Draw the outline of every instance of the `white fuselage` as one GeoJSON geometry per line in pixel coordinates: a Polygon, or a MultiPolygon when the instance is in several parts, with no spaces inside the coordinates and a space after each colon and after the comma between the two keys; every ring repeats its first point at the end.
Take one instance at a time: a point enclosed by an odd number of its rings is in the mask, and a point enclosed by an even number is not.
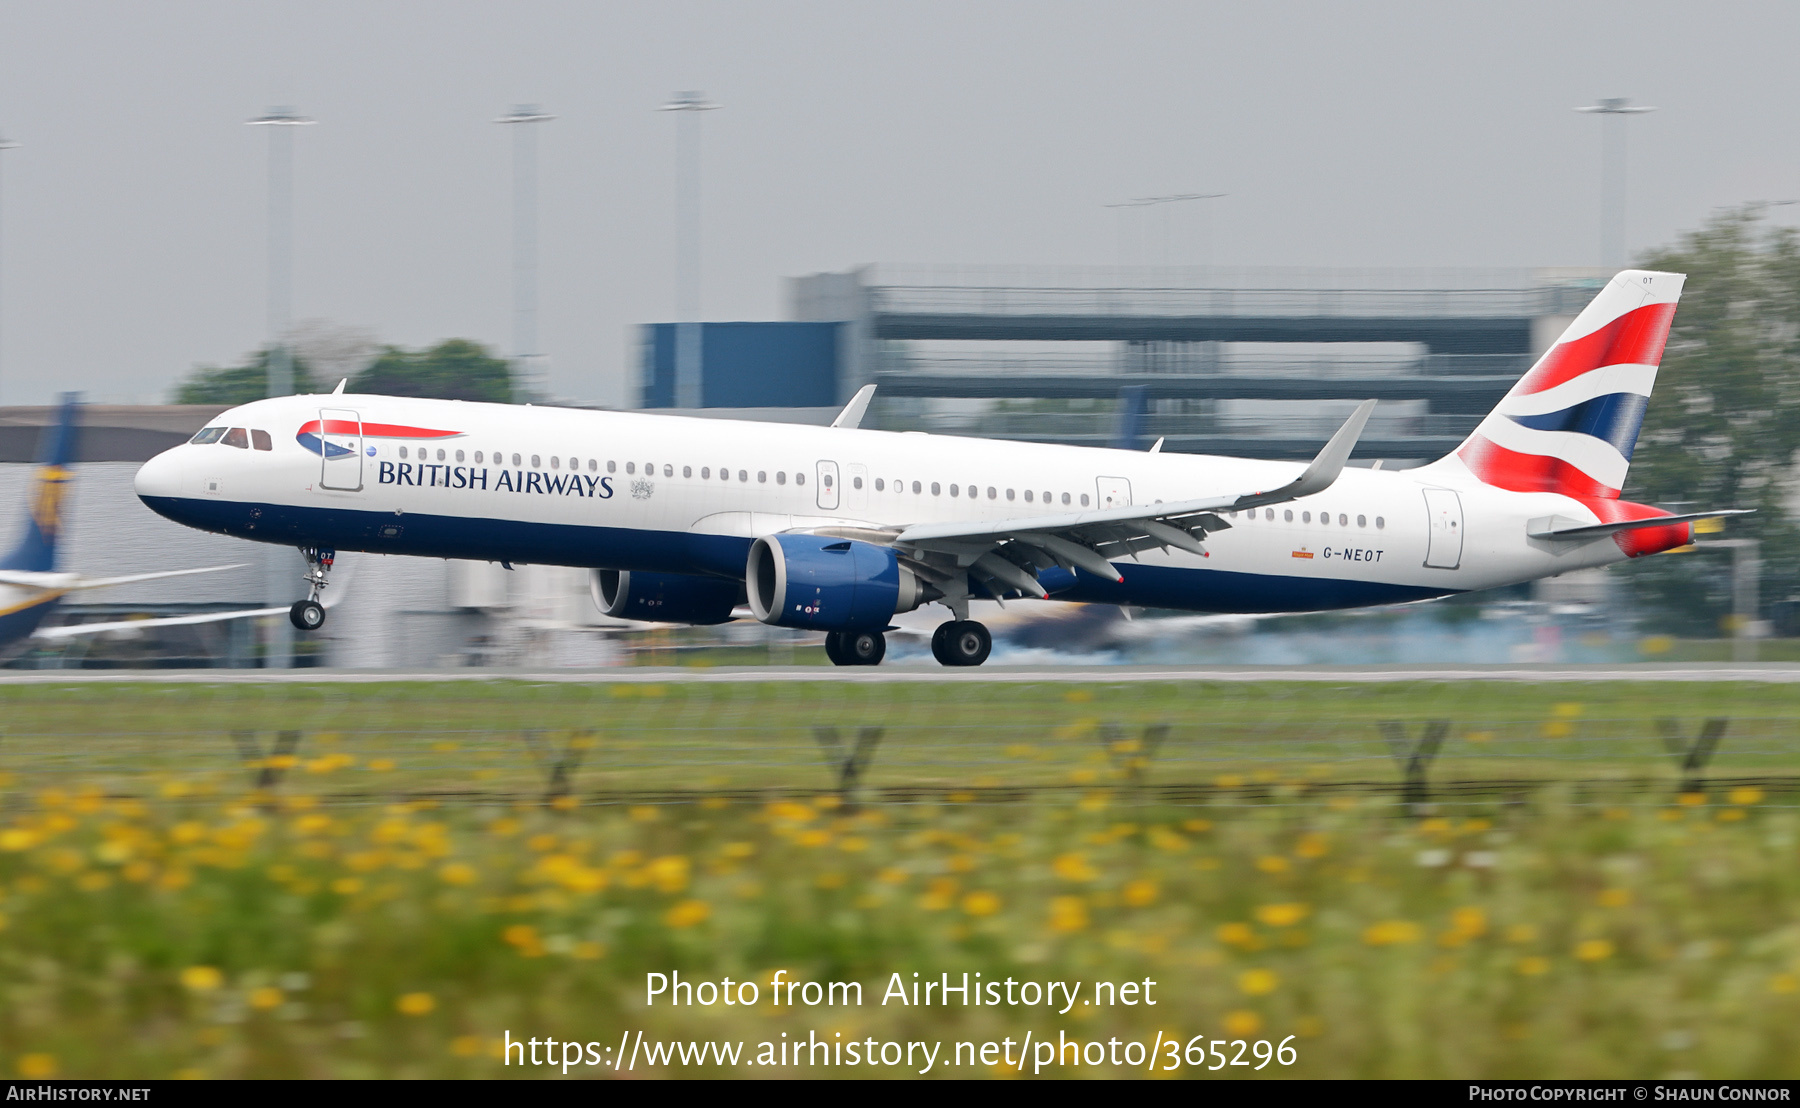
{"type": "MultiPolygon", "coordinates": [[[[251,432],[244,447],[222,441],[178,446],[144,465],[136,491],[157,512],[189,525],[261,541],[426,556],[742,577],[751,539],[793,529],[853,525],[890,529],[925,523],[993,521],[1269,490],[1295,478],[1296,463],[1019,443],[922,434],[358,395],[275,398],[231,409],[212,424],[251,432]]],[[[1206,536],[1206,555],[1152,549],[1119,564],[1123,585],[1084,576],[1057,598],[1224,612],[1323,610],[1411,600],[1520,582],[1626,558],[1611,537],[1553,543],[1527,538],[1527,521],[1553,516],[1589,523],[1597,518],[1580,500],[1552,493],[1514,493],[1480,483],[1455,466],[1407,471],[1346,470],[1325,493],[1253,512],[1223,513],[1231,528],[1206,536]]]]}

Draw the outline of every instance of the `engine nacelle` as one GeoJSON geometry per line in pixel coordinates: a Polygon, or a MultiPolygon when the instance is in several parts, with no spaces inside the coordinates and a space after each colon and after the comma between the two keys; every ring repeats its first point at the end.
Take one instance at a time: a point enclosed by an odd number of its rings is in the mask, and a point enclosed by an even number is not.
{"type": "Polygon", "coordinates": [[[740,602],[741,588],[736,581],[693,575],[595,569],[590,573],[590,594],[597,608],[605,615],[624,619],[702,625],[719,624],[730,621],[732,609],[740,602]]]}
{"type": "Polygon", "coordinates": [[[802,534],[783,534],[757,538],[750,549],[746,572],[746,585],[751,611],[764,623],[787,627],[827,631],[882,629],[894,614],[911,610],[941,594],[900,563],[893,549],[861,541],[802,534]]]}

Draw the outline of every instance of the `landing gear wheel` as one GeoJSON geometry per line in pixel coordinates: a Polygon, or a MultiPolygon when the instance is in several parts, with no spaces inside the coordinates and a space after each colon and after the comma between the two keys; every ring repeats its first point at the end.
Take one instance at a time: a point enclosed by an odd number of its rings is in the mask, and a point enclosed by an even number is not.
{"type": "Polygon", "coordinates": [[[847,631],[828,633],[825,644],[827,655],[834,664],[842,666],[878,665],[885,656],[885,636],[880,632],[863,632],[847,631]]]}
{"type": "Polygon", "coordinates": [[[851,665],[876,666],[884,659],[886,646],[884,633],[877,631],[844,632],[840,644],[840,651],[851,665]]]}
{"type": "Polygon", "coordinates": [[[992,647],[991,636],[985,626],[974,620],[946,622],[933,635],[932,652],[941,664],[948,666],[979,666],[988,659],[992,647]]]}
{"type": "Polygon", "coordinates": [[[295,628],[305,631],[313,631],[321,627],[325,621],[326,613],[322,605],[312,599],[294,602],[290,609],[289,618],[295,628]]]}

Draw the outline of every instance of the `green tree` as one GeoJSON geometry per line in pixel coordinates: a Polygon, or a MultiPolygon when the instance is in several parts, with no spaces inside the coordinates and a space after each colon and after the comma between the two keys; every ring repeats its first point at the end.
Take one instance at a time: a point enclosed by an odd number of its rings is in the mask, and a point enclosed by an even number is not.
{"type": "Polygon", "coordinates": [[[390,346],[350,381],[351,392],[506,403],[514,398],[509,364],[480,344],[466,339],[449,339],[428,350],[414,352],[390,346]]]}
{"type": "MultiPolygon", "coordinates": [[[[1730,536],[1761,539],[1763,604],[1785,598],[1800,588],[1800,537],[1788,506],[1793,464],[1800,441],[1800,241],[1794,229],[1767,225],[1761,204],[1722,211],[1703,226],[1641,260],[1644,268],[1688,274],[1624,493],[1625,498],[1670,507],[1757,509],[1757,514],[1729,522],[1730,536]]],[[[1716,634],[1731,608],[1729,554],[1684,554],[1647,559],[1631,573],[1649,626],[1690,634],[1716,634]]]]}
{"type": "MultiPolygon", "coordinates": [[[[236,406],[266,397],[271,348],[266,346],[248,356],[242,365],[226,367],[200,365],[176,387],[172,396],[172,403],[236,406]]],[[[305,360],[295,356],[293,360],[293,375],[296,394],[318,391],[305,360]]]]}

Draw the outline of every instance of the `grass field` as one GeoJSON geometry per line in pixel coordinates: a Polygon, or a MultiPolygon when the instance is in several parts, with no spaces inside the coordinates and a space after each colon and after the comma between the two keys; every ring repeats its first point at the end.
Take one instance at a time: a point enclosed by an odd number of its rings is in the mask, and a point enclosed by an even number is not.
{"type": "MultiPolygon", "coordinates": [[[[639,1031],[650,1041],[834,1037],[955,1042],[1048,1037],[1290,1042],[1298,1060],[1261,1076],[1796,1076],[1800,1029],[1800,815],[1792,789],[1800,695],[1783,687],[1722,685],[858,685],[793,685],[12,686],[0,696],[0,1071],[21,1076],[498,1075],[501,1034],[611,1044],[639,1031]],[[914,1008],[878,1003],[894,972],[1027,980],[1156,981],[1156,1007],[914,1008]],[[752,1007],[645,1008],[645,974],[679,972],[688,979],[760,981],[763,1001],[752,1007]],[[1400,803],[1404,747],[1432,720],[1448,723],[1430,805],[1400,803]],[[861,982],[861,1007],[776,1008],[765,990],[776,969],[795,980],[861,982]],[[1683,772],[1658,720],[1690,743],[1708,718],[1730,721],[1705,770],[1683,772]],[[883,729],[859,787],[843,796],[829,760],[872,726],[883,729]]],[[[934,1072],[1006,1075],[1005,1063],[934,1072]]],[[[739,1067],[738,1074],[842,1071],[739,1067]]],[[[1111,1063],[1061,1073],[1113,1075],[1111,1063]]],[[[637,1072],[696,1072],[641,1062],[637,1072]]]]}

